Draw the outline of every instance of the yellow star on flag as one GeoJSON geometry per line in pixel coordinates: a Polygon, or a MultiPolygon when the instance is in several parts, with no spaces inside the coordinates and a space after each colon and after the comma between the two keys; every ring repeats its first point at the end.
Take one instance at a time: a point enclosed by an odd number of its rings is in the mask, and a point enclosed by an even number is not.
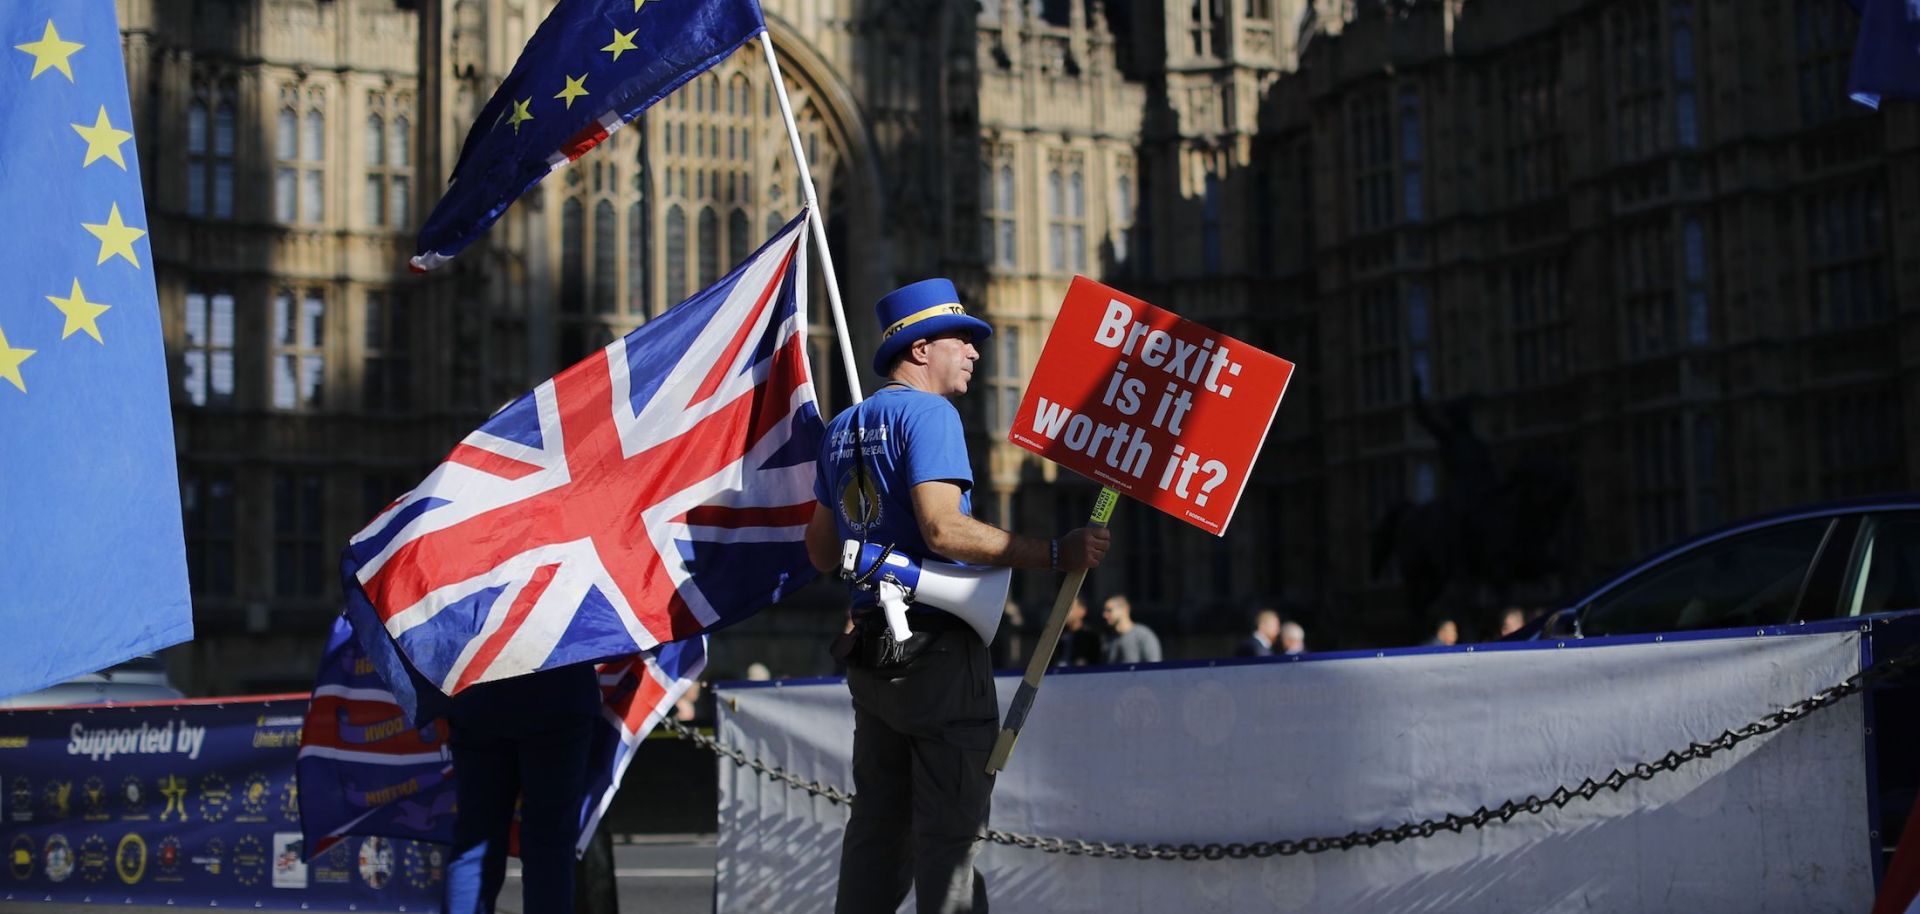
{"type": "Polygon", "coordinates": [[[584,88],[584,82],[588,74],[584,74],[577,78],[569,76],[565,77],[566,86],[553,97],[565,100],[566,106],[569,110],[575,98],[589,94],[584,88]]]}
{"type": "Polygon", "coordinates": [[[91,127],[76,123],[71,125],[76,132],[86,140],[88,148],[83,164],[83,168],[104,157],[109,159],[125,170],[126,166],[120,146],[133,137],[131,132],[115,128],[111,125],[106,110],[101,105],[95,122],[91,127]]]}
{"type": "Polygon", "coordinates": [[[27,390],[18,366],[34,354],[36,350],[11,348],[6,340],[4,332],[0,332],[0,377],[9,381],[23,393],[27,390]]]}
{"type": "Polygon", "coordinates": [[[602,51],[612,53],[614,62],[618,60],[619,56],[626,50],[638,50],[633,41],[633,36],[637,34],[638,29],[622,33],[615,28],[613,41],[607,46],[603,47],[602,51]]]}
{"type": "Polygon", "coordinates": [[[117,255],[123,257],[138,269],[139,265],[132,243],[147,234],[144,230],[128,226],[123,223],[116,201],[105,224],[91,224],[83,223],[83,227],[98,238],[101,244],[97,264],[103,264],[111,257],[117,255]]]}
{"type": "Polygon", "coordinates": [[[97,319],[112,306],[86,300],[77,277],[72,283],[70,295],[65,299],[52,295],[44,296],[65,315],[66,321],[62,336],[63,340],[82,330],[99,342],[104,343],[97,325],[97,319]]]}
{"type": "Polygon", "coordinates": [[[14,47],[35,57],[35,64],[29,79],[36,78],[49,68],[57,69],[72,82],[74,78],[69,59],[72,54],[83,48],[83,44],[62,40],[50,18],[46,24],[43,36],[39,41],[18,44],[14,47]]]}
{"type": "Polygon", "coordinates": [[[514,109],[508,119],[508,122],[513,128],[516,135],[520,124],[534,118],[528,110],[531,98],[514,102],[514,109]]]}
{"type": "Polygon", "coordinates": [[[634,12],[638,13],[649,0],[634,0],[634,12]]]}

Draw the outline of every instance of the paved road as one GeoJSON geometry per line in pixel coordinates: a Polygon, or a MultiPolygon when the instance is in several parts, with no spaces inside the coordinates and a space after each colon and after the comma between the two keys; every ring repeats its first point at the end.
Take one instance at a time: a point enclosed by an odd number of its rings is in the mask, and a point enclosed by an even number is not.
{"type": "MultiPolygon", "coordinates": [[[[662,838],[649,843],[615,845],[615,868],[619,886],[619,909],[624,914],[711,914],[716,852],[713,836],[662,838]]],[[[508,880],[499,901],[498,914],[539,914],[525,911],[521,904],[520,881],[515,866],[510,868],[508,880]]]]}
{"type": "MultiPolygon", "coordinates": [[[[713,835],[652,837],[638,839],[643,843],[615,844],[615,865],[619,886],[619,907],[626,914],[707,914],[711,911],[716,852],[713,835]]],[[[89,914],[108,909],[129,914],[178,914],[182,907],[139,907],[120,905],[93,906],[0,901],[0,911],[40,914],[89,914]]],[[[512,866],[497,909],[502,914],[530,914],[522,908],[517,863],[512,866]]]]}

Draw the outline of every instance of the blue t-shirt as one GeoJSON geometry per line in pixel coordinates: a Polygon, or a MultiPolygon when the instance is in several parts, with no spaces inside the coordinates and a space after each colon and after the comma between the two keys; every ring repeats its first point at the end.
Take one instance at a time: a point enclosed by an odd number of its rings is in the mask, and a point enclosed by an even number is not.
{"type": "Polygon", "coordinates": [[[815,497],[834,512],[839,539],[894,545],[897,550],[915,558],[947,560],[930,550],[922,536],[910,496],[913,485],[943,479],[961,486],[961,510],[970,514],[971,473],[961,422],[955,407],[941,396],[896,384],[880,388],[868,399],[836,416],[830,423],[818,458],[815,497]],[[855,461],[864,460],[864,486],[855,461]]]}

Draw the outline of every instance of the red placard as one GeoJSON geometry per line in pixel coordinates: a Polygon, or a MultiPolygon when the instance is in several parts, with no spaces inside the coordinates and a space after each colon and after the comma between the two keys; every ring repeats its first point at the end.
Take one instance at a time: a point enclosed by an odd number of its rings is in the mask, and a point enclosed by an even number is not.
{"type": "Polygon", "coordinates": [[[1085,277],[1074,278],[1013,423],[1011,442],[1216,535],[1224,534],[1292,372],[1294,364],[1085,277]]]}

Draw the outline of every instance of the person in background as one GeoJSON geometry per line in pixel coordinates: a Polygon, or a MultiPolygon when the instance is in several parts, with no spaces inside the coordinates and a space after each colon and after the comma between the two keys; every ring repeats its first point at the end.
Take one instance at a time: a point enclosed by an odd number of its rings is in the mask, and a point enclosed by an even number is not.
{"type": "Polygon", "coordinates": [[[516,801],[520,809],[519,849],[522,862],[524,903],[527,910],[564,912],[574,910],[575,846],[586,796],[592,734],[604,708],[597,675],[592,663],[579,663],[471,686],[454,696],[448,720],[450,749],[456,769],[457,812],[445,891],[445,910],[453,914],[492,912],[506,874],[506,860],[516,801]]]}
{"type": "Polygon", "coordinates": [[[1265,657],[1275,654],[1275,645],[1280,636],[1282,626],[1278,613],[1271,609],[1261,609],[1255,614],[1253,631],[1237,645],[1234,656],[1239,657],[1265,657]]]}
{"type": "Polygon", "coordinates": [[[1280,626],[1280,653],[1286,656],[1294,656],[1306,653],[1306,644],[1304,628],[1296,622],[1289,621],[1280,626]]]}
{"type": "Polygon", "coordinates": [[[1425,642],[1423,646],[1453,646],[1457,644],[1459,635],[1458,626],[1452,618],[1442,618],[1435,627],[1433,635],[1425,642]]]}
{"type": "Polygon", "coordinates": [[[1026,621],[1020,604],[1010,599],[1005,603],[1002,622],[994,641],[989,647],[996,668],[1002,669],[1023,667],[1028,657],[1031,638],[1026,629],[1026,621]]]}
{"type": "Polygon", "coordinates": [[[1161,644],[1155,633],[1145,625],[1132,621],[1130,601],[1124,594],[1115,594],[1104,603],[1103,618],[1111,632],[1103,646],[1103,662],[1110,664],[1139,663],[1157,663],[1163,660],[1161,644]]]}
{"type": "Polygon", "coordinates": [[[702,688],[699,682],[693,682],[676,702],[673,713],[674,719],[683,722],[692,722],[698,717],[698,703],[702,692],[702,688]]]}
{"type": "Polygon", "coordinates": [[[1521,629],[1526,623],[1526,615],[1522,607],[1514,606],[1506,609],[1502,615],[1499,631],[1499,636],[1503,638],[1521,629]]]}
{"type": "Polygon", "coordinates": [[[1086,627],[1087,606],[1081,598],[1076,595],[1068,610],[1052,660],[1054,667],[1083,666],[1100,663],[1102,658],[1100,642],[1094,633],[1086,627]]]}

